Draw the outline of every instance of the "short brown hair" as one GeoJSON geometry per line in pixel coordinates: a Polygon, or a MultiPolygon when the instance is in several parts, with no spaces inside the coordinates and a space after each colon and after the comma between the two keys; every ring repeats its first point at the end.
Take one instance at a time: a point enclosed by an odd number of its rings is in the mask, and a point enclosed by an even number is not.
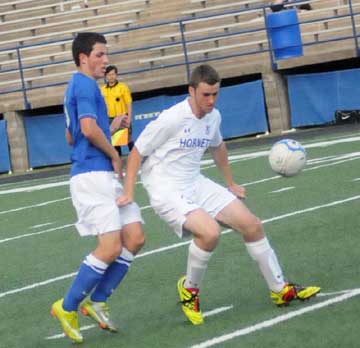
{"type": "Polygon", "coordinates": [[[217,71],[211,66],[207,64],[203,64],[198,66],[192,71],[190,78],[189,85],[190,86],[196,89],[201,82],[202,82],[206,83],[210,85],[214,85],[221,82],[221,79],[217,71]]]}
{"type": "Polygon", "coordinates": [[[76,65],[76,66],[80,66],[80,62],[79,55],[80,53],[84,53],[87,56],[89,56],[95,44],[98,43],[106,44],[107,42],[104,36],[101,34],[93,32],[82,32],[77,34],[77,35],[73,41],[72,46],[72,52],[74,61],[76,65]]]}

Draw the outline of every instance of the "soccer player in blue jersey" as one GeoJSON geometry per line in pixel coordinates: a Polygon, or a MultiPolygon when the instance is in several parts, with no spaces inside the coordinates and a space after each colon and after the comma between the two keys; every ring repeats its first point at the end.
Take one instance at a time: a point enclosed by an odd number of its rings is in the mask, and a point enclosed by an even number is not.
{"type": "Polygon", "coordinates": [[[103,35],[96,33],[79,33],[73,41],[72,50],[74,60],[78,70],[69,81],[64,100],[64,106],[66,121],[66,140],[72,145],[70,190],[73,204],[76,210],[78,219],[76,227],[81,236],[96,236],[98,245],[83,261],[73,282],[63,299],[58,300],[52,305],[51,314],[59,320],[66,335],[76,342],[82,342],[83,338],[79,328],[77,312],[79,307],[82,313],[93,318],[101,328],[116,332],[117,328],[110,318],[107,300],[126,274],[135,254],[140,250],[144,242],[142,227],[142,220],[139,208],[135,203],[119,208],[116,203],[116,199],[122,192],[122,186],[120,182],[122,175],[121,160],[116,150],[111,144],[107,111],[105,103],[95,79],[104,77],[106,66],[108,62],[106,41],[103,35]]]}
{"type": "Polygon", "coordinates": [[[177,285],[183,312],[195,326],[204,322],[199,303],[199,290],[209,262],[220,236],[220,223],[229,226],[242,235],[249,254],[257,263],[270,291],[270,296],[275,305],[286,305],[295,299],[304,300],[316,295],[321,289],[315,286],[303,287],[286,282],[276,255],[265,234],[261,221],[246,206],[241,198],[245,198],[245,188],[234,181],[228,161],[227,150],[220,131],[221,114],[214,106],[220,90],[220,78],[216,70],[208,65],[199,65],[191,74],[189,86],[189,97],[161,113],[157,119],[148,124],[137,140],[133,149],[128,157],[124,193],[117,201],[120,206],[132,205],[136,175],[142,162],[141,179],[149,195],[151,204],[157,214],[171,226],[180,238],[189,233],[194,237],[189,246],[186,274],[180,278],[177,285]],[[203,155],[208,148],[224,179],[226,188],[202,175],[200,171],[200,162],[203,155]]]}

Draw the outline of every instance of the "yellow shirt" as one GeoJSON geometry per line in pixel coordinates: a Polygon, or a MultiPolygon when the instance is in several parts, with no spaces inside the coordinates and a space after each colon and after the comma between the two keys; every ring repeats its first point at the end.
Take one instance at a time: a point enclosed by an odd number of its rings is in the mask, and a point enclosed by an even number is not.
{"type": "Polygon", "coordinates": [[[104,98],[107,108],[109,118],[113,118],[119,115],[128,113],[128,109],[127,105],[132,102],[131,92],[129,88],[125,83],[117,82],[112,88],[107,85],[103,85],[101,88],[101,92],[104,98]]]}

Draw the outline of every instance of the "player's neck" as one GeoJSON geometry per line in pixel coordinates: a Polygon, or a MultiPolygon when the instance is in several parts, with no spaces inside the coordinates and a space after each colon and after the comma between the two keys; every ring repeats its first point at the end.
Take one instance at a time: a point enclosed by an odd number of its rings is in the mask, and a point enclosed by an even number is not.
{"type": "Polygon", "coordinates": [[[112,82],[108,82],[108,86],[111,87],[113,87],[119,82],[116,80],[112,82]]]}
{"type": "Polygon", "coordinates": [[[82,73],[82,74],[87,76],[88,77],[96,80],[97,78],[94,76],[93,75],[89,70],[82,67],[81,68],[79,67],[77,68],[78,72],[82,73]]]}
{"type": "Polygon", "coordinates": [[[188,102],[192,111],[192,112],[196,118],[200,119],[204,117],[207,114],[200,110],[195,102],[191,96],[188,98],[188,102]]]}

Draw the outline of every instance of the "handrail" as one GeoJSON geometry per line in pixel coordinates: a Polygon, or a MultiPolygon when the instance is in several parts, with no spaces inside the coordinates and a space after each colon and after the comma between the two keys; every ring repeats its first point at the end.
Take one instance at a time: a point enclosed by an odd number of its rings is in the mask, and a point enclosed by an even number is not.
{"type": "MultiPolygon", "coordinates": [[[[277,68],[269,36],[266,30],[266,15],[269,5],[264,5],[243,9],[223,11],[220,13],[205,15],[201,15],[189,18],[188,16],[175,20],[163,21],[149,24],[133,26],[105,31],[101,32],[105,35],[115,35],[125,32],[156,28],[167,25],[177,25],[180,32],[180,39],[167,44],[161,43],[143,45],[138,47],[110,51],[109,55],[121,54],[145,51],[151,48],[171,47],[177,45],[182,45],[183,59],[179,62],[158,66],[142,67],[134,68],[122,71],[122,75],[131,75],[159,69],[168,69],[173,67],[184,66],[187,78],[189,78],[191,64],[224,59],[260,53],[269,52],[270,63],[275,71],[277,68]],[[227,38],[232,36],[259,32],[264,31],[268,45],[268,49],[248,50],[243,52],[220,55],[211,58],[205,57],[190,60],[188,52],[188,44],[213,39],[227,38]],[[186,33],[185,26],[200,19],[211,19],[226,15],[250,13],[256,11],[261,11],[265,20],[265,24],[252,29],[247,29],[226,33],[217,34],[211,33],[199,38],[187,38],[186,33]]],[[[0,49],[0,54],[4,52],[13,51],[17,53],[17,66],[13,68],[9,68],[0,70],[0,81],[2,74],[13,72],[19,72],[21,88],[14,88],[0,91],[0,95],[22,91],[25,110],[31,108],[27,96],[27,92],[34,89],[63,85],[68,82],[60,82],[36,85],[37,86],[27,86],[27,81],[24,76],[24,72],[30,69],[41,68],[69,63],[73,59],[65,59],[52,62],[33,64],[28,65],[22,62],[22,50],[36,48],[52,44],[64,44],[72,41],[72,37],[55,40],[49,40],[31,44],[18,45],[0,49]]],[[[348,0],[348,5],[340,5],[344,8],[348,8],[348,13],[330,17],[328,16],[299,21],[299,25],[329,20],[337,17],[337,19],[350,17],[352,30],[352,35],[304,43],[303,46],[308,46],[328,42],[334,42],[353,38],[358,57],[360,55],[355,17],[360,14],[360,12],[355,12],[352,0],[348,0]]],[[[291,2],[292,7],[298,3],[303,3],[303,0],[291,2]]]]}

